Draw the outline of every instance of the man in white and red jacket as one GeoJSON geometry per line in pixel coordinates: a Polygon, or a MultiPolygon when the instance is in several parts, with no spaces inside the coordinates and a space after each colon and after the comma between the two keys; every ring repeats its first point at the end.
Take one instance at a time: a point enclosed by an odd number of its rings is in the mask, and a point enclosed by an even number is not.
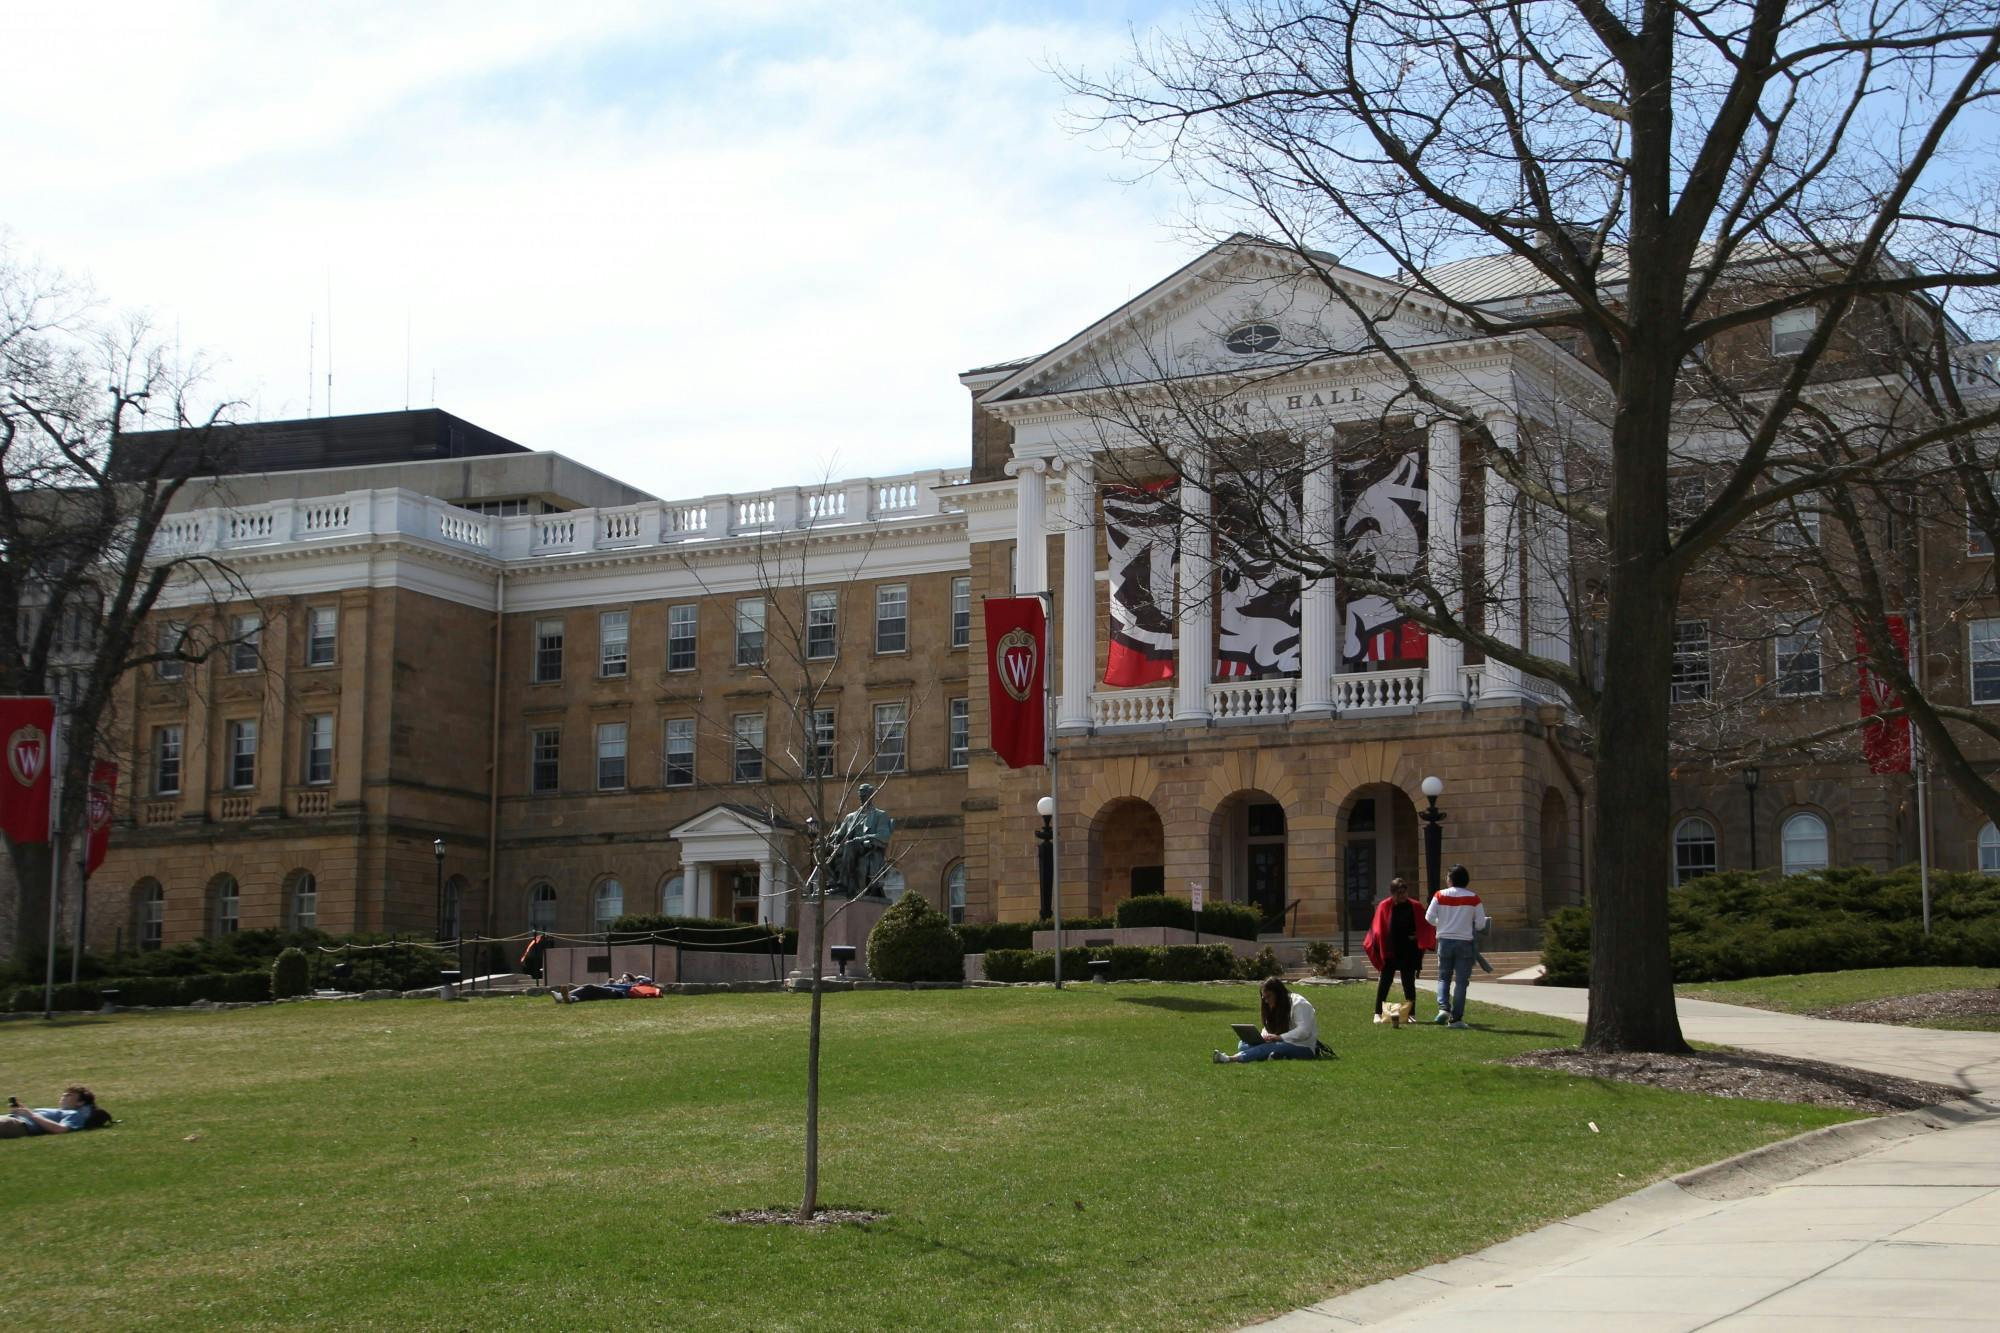
{"type": "Polygon", "coordinates": [[[1467,990],[1477,950],[1476,937],[1490,922],[1478,895],[1469,888],[1469,871],[1462,865],[1454,865],[1449,872],[1448,886],[1434,895],[1426,911],[1426,920],[1436,929],[1440,982],[1438,1023],[1463,1030],[1467,990]]]}

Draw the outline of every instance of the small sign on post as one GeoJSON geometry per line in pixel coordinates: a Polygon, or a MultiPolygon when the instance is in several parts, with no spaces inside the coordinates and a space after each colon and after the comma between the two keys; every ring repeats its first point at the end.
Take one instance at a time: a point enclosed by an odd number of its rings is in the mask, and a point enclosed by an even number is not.
{"type": "Polygon", "coordinates": [[[1200,914],[1203,908],[1204,890],[1202,882],[1197,880],[1189,880],[1191,908],[1194,914],[1194,922],[1195,944],[1199,946],[1200,924],[1200,914]]]}

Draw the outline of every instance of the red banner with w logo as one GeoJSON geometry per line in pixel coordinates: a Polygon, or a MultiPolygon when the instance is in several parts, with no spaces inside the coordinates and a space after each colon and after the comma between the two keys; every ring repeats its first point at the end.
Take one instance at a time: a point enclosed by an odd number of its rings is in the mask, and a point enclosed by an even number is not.
{"type": "Polygon", "coordinates": [[[14,843],[46,843],[49,839],[50,811],[50,772],[53,762],[54,704],[49,697],[0,697],[0,745],[4,745],[4,774],[0,774],[0,829],[14,843]]]}
{"type": "Polygon", "coordinates": [[[88,837],[85,874],[94,874],[107,854],[119,766],[114,762],[99,760],[93,767],[88,799],[88,837]]]}
{"type": "Polygon", "coordinates": [[[989,691],[991,736],[994,749],[1011,769],[1046,763],[1045,730],[1046,706],[1045,688],[1046,618],[1041,600],[1037,597],[991,598],[984,603],[989,662],[989,691]]]}
{"type": "MultiPolygon", "coordinates": [[[[1868,722],[1862,729],[1862,746],[1872,772],[1879,774],[1910,772],[1912,763],[1910,719],[1905,716],[1868,722]]],[[[1855,631],[1856,636],[1860,715],[1866,719],[1901,708],[1901,700],[1888,683],[1868,667],[1869,652],[1863,628],[1857,624],[1855,631]]],[[[1899,654],[1908,661],[1908,631],[1901,615],[1888,615],[1884,623],[1899,654]]]]}

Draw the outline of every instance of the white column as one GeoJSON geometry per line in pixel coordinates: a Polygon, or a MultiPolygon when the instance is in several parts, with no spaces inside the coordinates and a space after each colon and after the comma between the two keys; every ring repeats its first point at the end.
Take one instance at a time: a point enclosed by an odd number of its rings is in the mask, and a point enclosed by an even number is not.
{"type": "MultiPolygon", "coordinates": [[[[1521,603],[1519,499],[1517,489],[1490,466],[1486,471],[1482,542],[1483,575],[1486,591],[1485,627],[1489,635],[1510,645],[1521,646],[1521,603]]],[[[1481,686],[1481,702],[1516,702],[1523,695],[1519,671],[1488,656],[1481,686]]],[[[1512,452],[1518,444],[1514,417],[1502,414],[1488,418],[1486,423],[1497,447],[1512,452]]]]}
{"type": "MultiPolygon", "coordinates": [[[[1460,536],[1461,474],[1461,433],[1456,420],[1440,419],[1430,423],[1428,438],[1427,572],[1430,581],[1462,616],[1464,607],[1462,554],[1460,536]]],[[[1424,698],[1427,705],[1461,705],[1464,697],[1462,670],[1465,650],[1459,641],[1434,633],[1427,636],[1427,675],[1424,698]]]]}
{"type": "Polygon", "coordinates": [[[1016,594],[1026,596],[1049,591],[1046,564],[1046,510],[1045,489],[1046,459],[1017,459],[1006,463],[1004,471],[1016,478],[1016,539],[1017,545],[1015,567],[1016,594]]]}
{"type": "Polygon", "coordinates": [[[1206,721],[1210,716],[1206,694],[1212,676],[1213,630],[1210,507],[1205,471],[1192,464],[1178,488],[1182,513],[1180,571],[1181,591],[1176,627],[1178,691],[1175,713],[1176,721],[1206,721]]]}
{"type": "Polygon", "coordinates": [[[689,914],[698,917],[709,917],[713,915],[711,902],[712,874],[710,865],[705,862],[695,862],[689,869],[689,914]]]}
{"type": "Polygon", "coordinates": [[[1062,512],[1064,583],[1059,614],[1062,618],[1062,670],[1057,724],[1059,730],[1086,730],[1090,723],[1090,696],[1095,670],[1096,590],[1096,492],[1093,467],[1088,461],[1072,460],[1066,463],[1062,512]]]}
{"type": "MultiPolygon", "coordinates": [[[[1528,553],[1528,646],[1531,652],[1555,662],[1570,662],[1569,543],[1566,517],[1558,511],[1536,505],[1528,553]]],[[[1545,469],[1551,488],[1559,495],[1566,493],[1566,468],[1558,450],[1548,461],[1545,469]]]]}
{"type": "MultiPolygon", "coordinates": [[[[1334,711],[1331,680],[1336,668],[1339,640],[1338,588],[1332,575],[1301,585],[1301,676],[1296,711],[1299,716],[1328,716],[1334,711]]],[[[1310,551],[1317,555],[1332,555],[1337,535],[1337,481],[1328,441],[1316,441],[1309,445],[1308,468],[1303,481],[1303,524],[1310,551]]]]}
{"type": "Polygon", "coordinates": [[[775,892],[776,887],[773,862],[767,858],[758,862],[759,881],[758,892],[758,920],[760,924],[769,924],[782,919],[777,909],[779,905],[775,892]]]}

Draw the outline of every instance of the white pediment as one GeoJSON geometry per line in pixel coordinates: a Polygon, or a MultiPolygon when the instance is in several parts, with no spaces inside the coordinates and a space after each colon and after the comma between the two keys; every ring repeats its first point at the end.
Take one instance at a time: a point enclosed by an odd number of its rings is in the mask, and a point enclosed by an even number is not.
{"type": "Polygon", "coordinates": [[[714,807],[669,830],[668,837],[678,841],[724,838],[738,838],[748,836],[764,838],[781,831],[781,827],[758,817],[745,807],[723,804],[714,807]]]}

